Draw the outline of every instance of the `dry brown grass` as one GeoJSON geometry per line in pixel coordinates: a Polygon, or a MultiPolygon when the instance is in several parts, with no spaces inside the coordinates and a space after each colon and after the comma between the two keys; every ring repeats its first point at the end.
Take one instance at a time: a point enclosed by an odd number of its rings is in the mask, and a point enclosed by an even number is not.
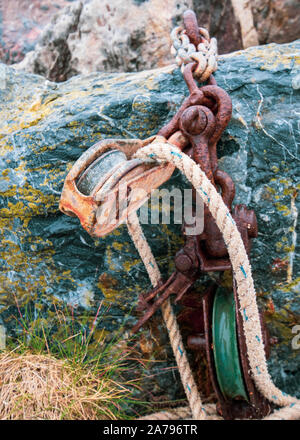
{"type": "Polygon", "coordinates": [[[105,375],[96,374],[92,369],[88,370],[80,366],[75,367],[65,361],[57,359],[49,355],[36,355],[28,353],[18,354],[11,352],[0,353],[0,419],[20,419],[24,420],[33,419],[55,420],[60,419],[115,419],[116,411],[111,411],[112,406],[117,407],[117,400],[129,394],[128,390],[105,375]]]}

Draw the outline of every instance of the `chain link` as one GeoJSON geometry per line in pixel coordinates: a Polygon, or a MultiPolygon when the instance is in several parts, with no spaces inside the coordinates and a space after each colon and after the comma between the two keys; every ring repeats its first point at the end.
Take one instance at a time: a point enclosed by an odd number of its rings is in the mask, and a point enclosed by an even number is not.
{"type": "Polygon", "coordinates": [[[193,75],[198,81],[203,82],[207,80],[213,72],[217,71],[217,59],[218,55],[217,50],[217,42],[216,38],[210,38],[208,31],[205,28],[199,27],[199,31],[203,40],[198,44],[197,48],[191,43],[186,31],[181,25],[172,30],[171,35],[172,44],[171,51],[172,55],[175,56],[176,62],[183,72],[185,65],[194,62],[198,63],[193,75]]]}

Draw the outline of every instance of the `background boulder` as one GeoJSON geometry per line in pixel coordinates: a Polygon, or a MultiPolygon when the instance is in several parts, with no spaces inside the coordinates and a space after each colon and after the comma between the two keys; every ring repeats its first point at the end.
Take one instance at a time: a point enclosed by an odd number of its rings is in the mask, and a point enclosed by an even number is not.
{"type": "Polygon", "coordinates": [[[279,43],[290,42],[300,37],[300,18],[299,3],[295,0],[226,0],[221,2],[217,0],[164,0],[163,7],[161,0],[111,0],[107,2],[100,0],[58,0],[53,3],[48,0],[32,0],[28,8],[28,2],[23,0],[2,0],[0,7],[0,25],[2,20],[2,33],[0,33],[0,59],[8,64],[19,63],[19,68],[42,75],[53,81],[63,81],[76,74],[98,71],[138,71],[167,65],[174,60],[170,52],[170,30],[181,22],[183,11],[190,7],[195,10],[200,25],[209,29],[211,35],[218,39],[218,49],[221,54],[252,46],[274,42],[279,43]]]}

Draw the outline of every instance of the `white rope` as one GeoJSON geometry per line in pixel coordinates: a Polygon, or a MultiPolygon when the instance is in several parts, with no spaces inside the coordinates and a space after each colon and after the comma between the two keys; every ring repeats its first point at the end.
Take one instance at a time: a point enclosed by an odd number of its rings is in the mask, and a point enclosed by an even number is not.
{"type": "MultiPolygon", "coordinates": [[[[171,344],[186,395],[189,402],[193,418],[197,420],[205,419],[206,415],[192,372],[190,368],[186,352],[182,340],[179,328],[169,300],[168,298],[161,307],[162,313],[169,335],[171,344]]],[[[141,228],[139,221],[135,212],[129,216],[127,223],[128,230],[135,245],[146,268],[153,286],[155,287],[161,278],[160,272],[148,243],[141,228]]],[[[165,419],[165,415],[162,415],[163,419],[165,419]]]]}

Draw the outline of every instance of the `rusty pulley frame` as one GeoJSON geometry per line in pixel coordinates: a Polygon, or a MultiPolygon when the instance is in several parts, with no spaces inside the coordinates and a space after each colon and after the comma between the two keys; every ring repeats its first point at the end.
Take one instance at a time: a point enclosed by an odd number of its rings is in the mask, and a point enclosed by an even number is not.
{"type": "MultiPolygon", "coordinates": [[[[248,253],[251,247],[251,239],[257,236],[257,223],[255,213],[244,205],[232,206],[235,194],[235,186],[230,176],[218,168],[217,151],[217,144],[231,117],[232,107],[230,96],[219,86],[211,74],[206,84],[199,88],[193,75],[198,63],[190,63],[185,66],[183,75],[189,91],[189,95],[170,122],[159,131],[158,135],[143,141],[134,139],[128,140],[104,140],[94,145],[81,156],[67,175],[61,197],[60,208],[67,215],[77,216],[88,233],[97,237],[105,235],[125,221],[130,212],[136,211],[145,201],[152,190],[159,187],[170,178],[175,168],[172,164],[157,165],[142,163],[132,156],[140,148],[156,140],[173,144],[192,157],[205,173],[213,185],[218,189],[236,224],[248,253]],[[126,198],[125,208],[116,212],[116,220],[114,224],[109,217],[116,199],[121,197],[126,198]],[[137,188],[143,189],[143,197],[138,196],[128,197],[137,188]],[[103,173],[104,162],[113,163],[116,158],[118,162],[103,173]],[[126,194],[121,194],[122,184],[126,184],[126,194]]],[[[223,238],[209,210],[204,207],[204,231],[198,235],[188,235],[188,229],[191,225],[183,225],[184,246],[175,255],[175,271],[165,282],[161,281],[158,287],[140,295],[138,309],[143,315],[132,330],[137,332],[160,307],[171,294],[176,295],[175,301],[180,301],[183,309],[179,318],[189,324],[190,332],[187,339],[187,346],[194,351],[205,351],[211,382],[218,400],[218,409],[224,418],[262,418],[270,412],[270,406],[257,389],[249,373],[250,368],[246,352],[246,345],[235,282],[231,280],[235,304],[236,334],[241,372],[247,396],[246,399],[230,398],[222,392],[218,380],[213,350],[212,327],[213,302],[218,287],[218,283],[212,283],[201,296],[192,291],[195,282],[208,272],[217,272],[221,274],[226,270],[231,270],[231,264],[223,238]],[[185,312],[185,307],[193,312],[185,312]]],[[[197,47],[202,40],[195,14],[188,10],[184,15],[185,31],[191,42],[197,47]]],[[[268,335],[262,321],[262,326],[266,351],[269,352],[268,335]]]]}

